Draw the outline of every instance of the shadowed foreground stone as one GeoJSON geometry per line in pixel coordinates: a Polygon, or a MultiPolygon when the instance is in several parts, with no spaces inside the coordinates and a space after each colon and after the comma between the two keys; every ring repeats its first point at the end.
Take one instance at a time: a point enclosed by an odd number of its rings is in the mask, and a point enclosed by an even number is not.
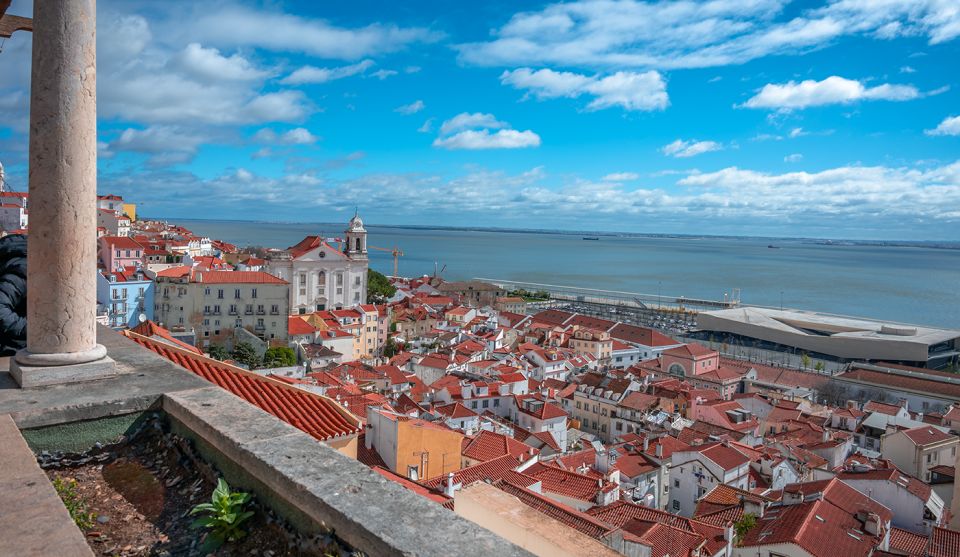
{"type": "Polygon", "coordinates": [[[0,556],[37,557],[56,556],[60,557],[89,556],[93,555],[81,532],[74,523],[47,476],[40,468],[33,453],[29,448],[9,415],[0,415],[0,499],[2,503],[0,514],[0,556]]]}

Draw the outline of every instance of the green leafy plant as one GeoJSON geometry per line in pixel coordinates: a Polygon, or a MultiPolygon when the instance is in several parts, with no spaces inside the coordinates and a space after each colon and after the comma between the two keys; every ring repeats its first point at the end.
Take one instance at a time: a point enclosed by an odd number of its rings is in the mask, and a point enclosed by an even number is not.
{"type": "Polygon", "coordinates": [[[739,546],[749,531],[756,526],[757,520],[757,516],[751,513],[746,513],[740,520],[735,522],[733,525],[736,537],[736,544],[739,546]]]}
{"type": "Polygon", "coordinates": [[[249,493],[239,492],[232,492],[226,481],[221,478],[212,494],[210,503],[199,504],[191,509],[190,515],[204,514],[191,524],[191,528],[206,528],[208,532],[200,549],[210,554],[226,542],[232,542],[242,539],[247,533],[241,528],[241,524],[254,515],[253,511],[243,510],[252,497],[249,493]]]}
{"type": "Polygon", "coordinates": [[[65,479],[58,476],[54,478],[53,485],[75,523],[82,530],[88,530],[92,528],[97,517],[95,513],[89,512],[86,504],[82,499],[77,490],[77,480],[70,478],[65,479]]]}

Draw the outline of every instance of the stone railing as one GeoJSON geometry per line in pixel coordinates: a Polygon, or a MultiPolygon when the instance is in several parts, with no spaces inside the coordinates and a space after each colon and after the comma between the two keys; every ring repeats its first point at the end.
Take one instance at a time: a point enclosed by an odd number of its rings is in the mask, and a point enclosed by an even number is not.
{"type": "MultiPolygon", "coordinates": [[[[140,413],[149,410],[163,410],[179,434],[192,440],[202,455],[233,483],[251,490],[279,514],[301,529],[333,529],[341,540],[368,555],[417,555],[500,556],[529,555],[522,549],[446,509],[387,480],[374,471],[243,400],[207,382],[108,329],[100,327],[98,339],[116,362],[118,374],[108,379],[33,389],[18,389],[0,359],[0,420],[12,421],[29,438],[79,447],[109,440],[140,413]]],[[[35,535],[35,526],[57,518],[51,523],[63,527],[62,516],[35,516],[30,519],[31,528],[23,527],[21,514],[4,512],[0,518],[0,532],[5,532],[3,543],[22,548],[20,555],[43,555],[45,541],[35,535]]],[[[18,491],[8,488],[0,492],[0,508],[8,508],[18,491]]],[[[21,481],[10,470],[0,467],[0,485],[21,481]]],[[[68,542],[80,533],[67,528],[62,531],[68,542]]]]}

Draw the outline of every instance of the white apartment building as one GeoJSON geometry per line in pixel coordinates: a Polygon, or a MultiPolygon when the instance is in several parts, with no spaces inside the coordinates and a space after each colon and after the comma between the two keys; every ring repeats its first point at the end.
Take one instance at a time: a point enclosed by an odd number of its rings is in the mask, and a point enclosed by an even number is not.
{"type": "Polygon", "coordinates": [[[687,517],[693,517],[697,501],[717,485],[723,484],[745,490],[749,489],[748,481],[750,459],[738,450],[723,443],[718,442],[698,446],[686,451],[675,451],[672,456],[673,464],[670,471],[670,482],[669,492],[670,504],[667,511],[687,517]]]}
{"type": "Polygon", "coordinates": [[[159,271],[156,276],[155,305],[155,316],[162,326],[172,330],[195,330],[199,345],[205,347],[231,336],[235,328],[244,328],[264,340],[277,339],[286,340],[288,327],[288,296],[289,285],[286,281],[260,271],[195,271],[186,265],[159,271]]]}
{"type": "Polygon", "coordinates": [[[290,283],[288,306],[291,313],[304,314],[330,309],[340,309],[366,303],[368,258],[367,253],[367,233],[359,216],[355,215],[350,221],[345,232],[345,245],[343,251],[329,244],[320,236],[310,236],[269,260],[265,268],[267,272],[290,283]]]}

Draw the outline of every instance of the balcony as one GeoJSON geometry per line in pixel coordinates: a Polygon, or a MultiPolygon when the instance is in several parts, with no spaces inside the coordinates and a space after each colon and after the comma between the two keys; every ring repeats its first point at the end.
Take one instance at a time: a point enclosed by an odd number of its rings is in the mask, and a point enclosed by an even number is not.
{"type": "Polygon", "coordinates": [[[7,448],[2,461],[18,468],[0,470],[0,505],[11,512],[0,513],[0,532],[4,532],[4,544],[22,549],[22,554],[89,555],[84,537],[69,518],[42,470],[36,467],[36,455],[43,451],[82,451],[133,430],[145,417],[159,412],[177,434],[189,441],[208,464],[218,469],[232,486],[254,493],[254,497],[305,535],[332,531],[345,544],[368,555],[474,556],[497,555],[508,557],[528,555],[525,551],[450,511],[387,480],[364,465],[286,423],[108,329],[100,327],[98,339],[123,372],[111,378],[39,389],[20,389],[6,371],[8,358],[0,358],[0,442],[7,448]],[[24,516],[42,516],[44,529],[25,527],[24,516]],[[25,483],[22,468],[37,477],[25,483]],[[424,524],[430,524],[429,536],[424,536],[424,524]]]}
{"type": "Polygon", "coordinates": [[[256,315],[266,315],[266,311],[263,309],[260,309],[256,310],[256,315]]]}
{"type": "Polygon", "coordinates": [[[238,316],[239,314],[240,313],[236,310],[232,310],[234,309],[228,311],[228,314],[232,316],[238,316]]]}

